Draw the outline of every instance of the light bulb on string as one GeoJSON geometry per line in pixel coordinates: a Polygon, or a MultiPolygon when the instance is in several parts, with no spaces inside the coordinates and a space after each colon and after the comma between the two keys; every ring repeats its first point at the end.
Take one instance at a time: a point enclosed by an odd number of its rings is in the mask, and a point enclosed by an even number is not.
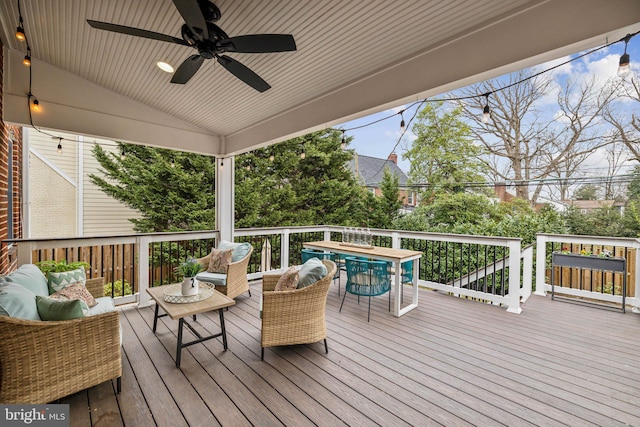
{"type": "Polygon", "coordinates": [[[489,123],[491,116],[490,108],[489,105],[489,101],[488,101],[490,93],[483,94],[486,98],[486,102],[484,107],[483,110],[482,118],[481,119],[482,123],[486,124],[489,123]]]}
{"type": "Polygon", "coordinates": [[[34,99],[32,103],[32,110],[36,112],[39,112],[41,108],[39,101],[34,96],[34,99]]]}
{"type": "Polygon", "coordinates": [[[631,34],[627,34],[624,38],[625,45],[624,52],[619,61],[619,67],[617,73],[618,77],[624,77],[631,73],[630,60],[630,56],[626,53],[628,43],[632,37],[631,34]]]}
{"type": "Polygon", "coordinates": [[[120,154],[120,158],[121,160],[125,160],[126,156],[126,153],[124,147],[123,147],[120,154]]]}
{"type": "Polygon", "coordinates": [[[57,147],[57,153],[62,155],[63,151],[61,143],[61,139],[63,138],[59,138],[59,141],[57,147]]]}
{"type": "Polygon", "coordinates": [[[175,160],[172,156],[171,163],[171,167],[174,168],[175,168],[176,164],[175,165],[175,160]]]}
{"type": "Polygon", "coordinates": [[[306,158],[306,154],[303,146],[303,149],[300,155],[300,159],[304,160],[306,158]]]}
{"type": "Polygon", "coordinates": [[[401,133],[404,133],[406,131],[406,127],[405,122],[403,115],[404,110],[402,110],[401,112],[400,110],[401,120],[400,125],[400,129],[401,133]]]}
{"type": "Polygon", "coordinates": [[[27,53],[24,58],[23,60],[23,64],[26,66],[31,66],[31,52],[29,47],[27,47],[27,53]]]}
{"type": "Polygon", "coordinates": [[[347,146],[345,138],[345,132],[346,131],[342,130],[342,134],[341,147],[342,150],[345,150],[347,146]]]}
{"type": "Polygon", "coordinates": [[[15,36],[17,40],[22,42],[26,40],[26,36],[24,31],[22,15],[19,18],[19,24],[16,30],[15,36]]]}
{"type": "Polygon", "coordinates": [[[275,157],[272,153],[269,157],[269,161],[272,162],[275,160],[275,157]]]}

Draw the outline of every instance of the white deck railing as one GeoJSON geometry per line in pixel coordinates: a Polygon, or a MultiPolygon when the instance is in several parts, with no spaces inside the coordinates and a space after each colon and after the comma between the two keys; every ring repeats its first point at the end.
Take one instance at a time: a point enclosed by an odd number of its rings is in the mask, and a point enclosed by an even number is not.
{"type": "MultiPolygon", "coordinates": [[[[391,247],[399,249],[403,247],[403,240],[415,242],[472,245],[479,247],[493,247],[504,248],[506,255],[504,259],[494,260],[488,265],[477,268],[475,272],[470,272],[465,280],[450,280],[446,283],[430,280],[418,279],[419,286],[430,288],[457,296],[472,298],[507,307],[507,312],[518,313],[522,311],[520,305],[531,295],[532,273],[532,248],[521,249],[521,239],[515,238],[476,236],[374,229],[372,234],[391,242],[391,247]],[[499,272],[508,278],[508,291],[504,295],[472,289],[464,284],[499,272]]],[[[17,240],[10,243],[17,248],[19,265],[34,262],[31,258],[34,250],[70,247],[81,247],[107,245],[135,244],[136,279],[138,291],[133,295],[116,298],[116,304],[136,302],[143,306],[149,305],[149,299],[146,289],[150,286],[149,268],[150,256],[149,248],[152,243],[219,238],[218,230],[171,233],[155,233],[126,236],[56,239],[41,240],[37,239],[17,240]]],[[[235,230],[235,237],[263,236],[272,241],[280,241],[279,248],[271,248],[271,252],[266,251],[270,244],[263,245],[262,262],[269,269],[272,252],[277,249],[281,261],[278,270],[287,268],[292,259],[297,259],[290,252],[292,236],[308,233],[322,233],[323,240],[330,240],[333,232],[335,236],[343,231],[343,227],[331,226],[307,226],[303,227],[286,227],[243,229],[235,230]]],[[[251,280],[260,279],[265,272],[261,269],[248,275],[251,280]]]]}
{"type": "MultiPolygon", "coordinates": [[[[575,244],[602,247],[600,246],[635,249],[635,259],[633,260],[636,267],[634,277],[635,286],[634,291],[634,296],[630,297],[626,297],[626,304],[633,305],[633,312],[640,313],[640,240],[633,238],[624,238],[593,236],[565,235],[549,234],[541,233],[537,234],[536,275],[536,295],[547,296],[547,291],[551,291],[551,284],[546,282],[547,257],[550,255],[547,249],[547,243],[575,244]]],[[[607,302],[622,303],[622,296],[607,294],[572,288],[564,288],[556,286],[553,290],[557,293],[562,293],[576,297],[588,298],[588,299],[607,302]]],[[[632,260],[627,260],[628,264],[632,260]]]]}

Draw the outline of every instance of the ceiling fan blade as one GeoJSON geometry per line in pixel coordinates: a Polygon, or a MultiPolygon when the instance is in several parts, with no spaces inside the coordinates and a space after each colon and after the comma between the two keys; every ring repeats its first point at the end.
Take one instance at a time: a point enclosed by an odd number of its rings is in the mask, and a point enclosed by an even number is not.
{"type": "Polygon", "coordinates": [[[296,44],[293,36],[289,34],[257,34],[253,35],[245,35],[233,37],[225,40],[221,40],[221,44],[226,51],[245,53],[266,53],[292,51],[296,51],[296,44]]]}
{"type": "Polygon", "coordinates": [[[178,68],[175,72],[171,80],[171,83],[184,84],[188,82],[199,69],[204,61],[204,59],[201,55],[194,54],[185,60],[178,68]]]}
{"type": "Polygon", "coordinates": [[[234,75],[241,80],[258,91],[263,92],[269,89],[271,86],[253,71],[238,61],[225,55],[217,56],[217,61],[225,68],[234,75]]]}
{"type": "Polygon", "coordinates": [[[92,20],[87,20],[87,23],[94,28],[118,33],[140,37],[188,46],[190,45],[182,39],[163,34],[136,28],[92,20]]]}
{"type": "Polygon", "coordinates": [[[206,22],[197,0],[173,0],[174,4],[187,25],[193,32],[196,36],[202,40],[205,40],[209,38],[206,22]]]}

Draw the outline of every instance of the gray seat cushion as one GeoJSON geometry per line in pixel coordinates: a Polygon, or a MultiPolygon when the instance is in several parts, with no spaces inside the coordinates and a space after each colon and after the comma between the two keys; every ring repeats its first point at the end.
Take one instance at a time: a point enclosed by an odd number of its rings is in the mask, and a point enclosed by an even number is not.
{"type": "Polygon", "coordinates": [[[218,273],[201,272],[196,276],[196,280],[214,284],[214,285],[218,286],[226,286],[226,274],[218,273]]]}

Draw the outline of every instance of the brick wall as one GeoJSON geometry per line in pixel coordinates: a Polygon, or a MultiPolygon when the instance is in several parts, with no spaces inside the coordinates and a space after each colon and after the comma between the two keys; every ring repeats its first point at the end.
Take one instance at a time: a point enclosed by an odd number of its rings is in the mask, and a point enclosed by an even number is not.
{"type": "MultiPolygon", "coordinates": [[[[13,230],[13,238],[22,238],[21,211],[22,191],[21,181],[22,159],[22,128],[6,124],[2,119],[3,115],[2,107],[3,103],[3,46],[0,40],[0,241],[8,239],[10,226],[13,230]],[[8,170],[9,166],[8,158],[10,137],[13,141],[12,170],[8,170]],[[13,200],[8,199],[9,176],[13,177],[13,200]],[[13,221],[10,225],[8,215],[10,202],[13,208],[13,221]]],[[[15,254],[12,247],[2,243],[0,250],[0,274],[12,271],[16,266],[15,254]]]]}

